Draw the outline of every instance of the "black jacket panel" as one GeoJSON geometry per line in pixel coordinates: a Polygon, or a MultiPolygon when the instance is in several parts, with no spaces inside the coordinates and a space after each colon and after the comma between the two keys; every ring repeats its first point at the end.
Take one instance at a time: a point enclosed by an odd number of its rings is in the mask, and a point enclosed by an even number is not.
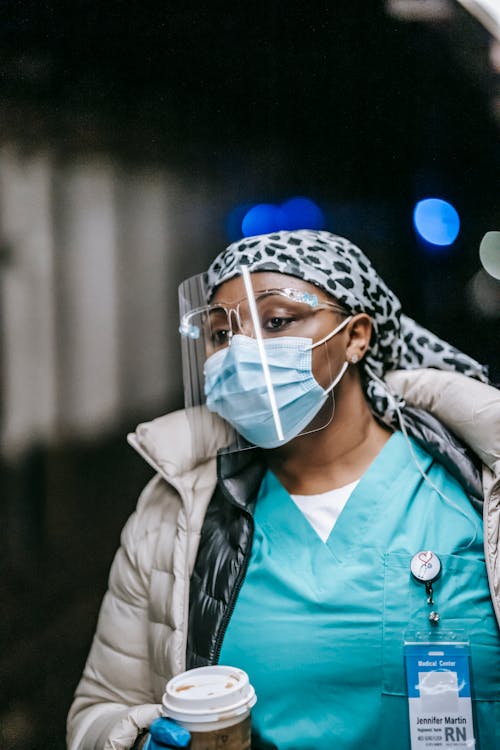
{"type": "Polygon", "coordinates": [[[218,484],[208,508],[202,529],[198,553],[191,579],[187,656],[187,669],[217,663],[224,631],[231,614],[250,557],[253,528],[252,515],[256,497],[265,468],[259,450],[251,449],[243,452],[220,455],[218,459],[218,484]]]}

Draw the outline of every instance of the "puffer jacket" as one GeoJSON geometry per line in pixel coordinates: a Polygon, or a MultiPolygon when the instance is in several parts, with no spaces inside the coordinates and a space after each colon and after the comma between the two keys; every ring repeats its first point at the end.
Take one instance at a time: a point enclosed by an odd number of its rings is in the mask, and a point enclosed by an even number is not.
{"type": "MultiPolygon", "coordinates": [[[[211,445],[199,456],[193,450],[186,412],[179,411],[140,426],[129,441],[158,472],[140,496],[137,509],[125,526],[109,578],[109,588],[103,600],[93,644],[68,717],[68,750],[126,750],[132,746],[139,732],[161,713],[161,699],[167,679],[189,666],[215,661],[224,625],[230,613],[229,603],[239,576],[243,575],[251,544],[248,518],[254,485],[258,486],[259,475],[245,456],[241,467],[245,476],[243,497],[240,476],[229,474],[217,485],[216,449],[228,443],[228,435],[224,422],[211,420],[211,445]],[[212,507],[220,524],[221,502],[217,503],[218,491],[233,505],[221,521],[228,527],[227,535],[238,565],[230,587],[227,573],[228,554],[223,548],[218,555],[223,564],[216,571],[223,605],[214,604],[217,611],[211,612],[197,598],[197,570],[205,567],[198,555],[202,532],[211,521],[212,507]],[[196,626],[196,619],[206,622],[205,629],[196,626]]],[[[485,556],[493,605],[500,624],[500,394],[496,389],[457,374],[431,370],[394,371],[386,378],[393,391],[403,397],[408,405],[429,412],[471,448],[481,462],[483,475],[485,556]]],[[[214,544],[222,544],[223,540],[216,538],[214,544]]]]}

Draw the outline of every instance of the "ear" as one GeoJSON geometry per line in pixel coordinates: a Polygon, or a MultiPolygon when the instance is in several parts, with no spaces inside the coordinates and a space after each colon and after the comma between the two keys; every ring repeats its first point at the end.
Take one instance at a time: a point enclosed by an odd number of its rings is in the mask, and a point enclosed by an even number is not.
{"type": "Polygon", "coordinates": [[[365,355],[370,343],[372,332],[372,322],[370,316],[365,313],[361,313],[354,316],[345,329],[348,337],[348,343],[346,349],[346,358],[348,362],[356,363],[360,361],[365,355]]]}

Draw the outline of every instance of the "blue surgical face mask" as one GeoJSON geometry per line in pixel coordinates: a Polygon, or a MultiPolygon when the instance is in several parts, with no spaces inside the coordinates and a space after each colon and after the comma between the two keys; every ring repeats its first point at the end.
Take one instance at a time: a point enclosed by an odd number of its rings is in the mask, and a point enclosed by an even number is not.
{"type": "Polygon", "coordinates": [[[262,448],[273,448],[286,443],[301,433],[313,419],[326,401],[329,393],[341,379],[348,366],[346,361],[340,371],[327,389],[322,388],[312,374],[312,349],[330,339],[348,324],[350,316],[323,339],[314,344],[310,338],[290,337],[281,337],[263,340],[269,378],[281,424],[283,437],[279,438],[262,360],[257,340],[237,333],[232,339],[231,346],[221,350],[210,356],[205,363],[205,391],[207,408],[225,419],[249,442],[262,448]]]}

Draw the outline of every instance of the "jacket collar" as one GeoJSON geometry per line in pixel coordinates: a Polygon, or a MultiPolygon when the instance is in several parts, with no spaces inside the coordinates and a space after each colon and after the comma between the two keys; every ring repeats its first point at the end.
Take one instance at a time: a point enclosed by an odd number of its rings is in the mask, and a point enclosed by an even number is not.
{"type": "Polygon", "coordinates": [[[127,440],[148,463],[169,482],[176,485],[200,465],[215,459],[219,449],[229,444],[232,432],[224,421],[202,406],[195,409],[175,411],[146,423],[139,424],[135,432],[128,435],[127,440]]]}
{"type": "Polygon", "coordinates": [[[478,459],[496,475],[500,476],[500,391],[494,387],[458,373],[439,370],[430,369],[400,370],[387,373],[385,379],[391,389],[405,400],[407,405],[428,412],[471,449],[478,459]]]}
{"type": "Polygon", "coordinates": [[[252,513],[254,504],[266,467],[261,450],[257,448],[252,448],[235,452],[224,452],[219,454],[217,460],[217,475],[227,499],[252,513]]]}
{"type": "Polygon", "coordinates": [[[220,481],[221,489],[229,500],[249,512],[253,512],[253,505],[265,468],[261,450],[255,448],[230,452],[219,450],[228,446],[232,433],[224,421],[213,415],[203,408],[196,414],[188,410],[176,411],[138,426],[135,432],[128,435],[128,442],[159,474],[178,490],[180,495],[190,508],[191,504],[188,500],[202,473],[205,478],[202,483],[215,486],[216,476],[220,481]],[[206,436],[204,441],[199,440],[200,435],[206,436]],[[198,471],[202,465],[206,471],[198,471]],[[194,434],[198,435],[198,440],[193,439],[194,434]]]}

